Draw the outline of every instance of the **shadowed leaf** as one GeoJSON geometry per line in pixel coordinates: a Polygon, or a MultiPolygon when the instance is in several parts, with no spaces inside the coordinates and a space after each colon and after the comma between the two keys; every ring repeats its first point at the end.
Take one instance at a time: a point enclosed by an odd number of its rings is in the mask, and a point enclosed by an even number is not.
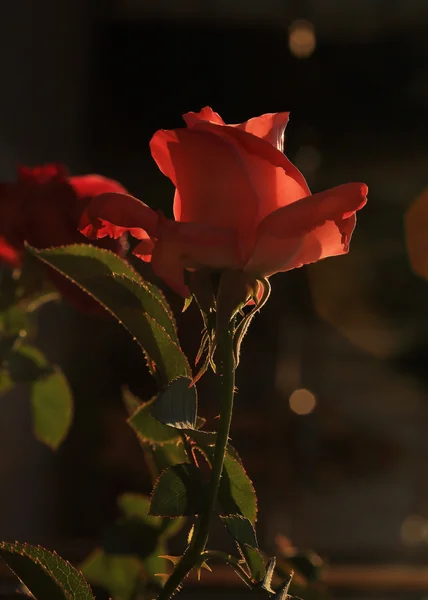
{"type": "Polygon", "coordinates": [[[33,425],[35,436],[41,441],[53,449],[57,449],[66,436],[70,427],[73,416],[73,400],[71,391],[68,383],[64,375],[59,369],[55,369],[53,373],[38,379],[31,384],[31,398],[33,417],[33,425]]]}
{"type": "Polygon", "coordinates": [[[188,516],[198,514],[202,511],[205,504],[205,488],[201,479],[201,475],[199,469],[193,465],[188,463],[184,463],[170,467],[163,472],[158,479],[153,490],[151,499],[150,512],[151,515],[168,517],[188,516]]]}
{"type": "Polygon", "coordinates": [[[114,253],[84,244],[41,250],[27,247],[30,252],[73,281],[110,311],[129,332],[146,353],[150,363],[154,363],[162,378],[164,384],[180,376],[191,377],[191,371],[186,357],[179,346],[174,319],[164,297],[157,287],[145,281],[129,265],[114,253]]]}
{"type": "Polygon", "coordinates": [[[221,519],[226,526],[229,532],[235,540],[241,553],[245,559],[249,572],[254,583],[260,582],[264,578],[265,574],[264,560],[258,548],[258,544],[255,530],[252,524],[248,519],[241,516],[236,516],[226,517],[222,516],[221,519]]]}
{"type": "Polygon", "coordinates": [[[197,410],[197,396],[196,387],[191,385],[192,379],[181,377],[171,381],[168,386],[159,393],[155,401],[151,406],[151,414],[163,424],[179,429],[191,429],[196,426],[197,410]]]}
{"type": "Polygon", "coordinates": [[[0,542],[0,555],[10,568],[30,591],[37,600],[95,600],[88,584],[81,573],[70,564],[55,553],[50,552],[45,549],[27,544],[0,542]]]}
{"type": "Polygon", "coordinates": [[[81,566],[83,572],[85,576],[93,585],[97,585],[106,589],[113,598],[119,598],[122,600],[131,600],[134,596],[134,592],[142,570],[143,566],[140,560],[134,556],[120,556],[108,555],[101,549],[96,549],[89,555],[81,566]]]}

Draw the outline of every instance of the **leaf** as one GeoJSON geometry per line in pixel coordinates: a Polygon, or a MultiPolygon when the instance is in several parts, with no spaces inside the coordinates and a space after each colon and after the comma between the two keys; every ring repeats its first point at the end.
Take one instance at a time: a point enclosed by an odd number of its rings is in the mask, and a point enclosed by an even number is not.
{"type": "Polygon", "coordinates": [[[265,573],[265,567],[263,557],[259,549],[251,546],[245,543],[240,549],[245,560],[251,577],[254,583],[258,583],[263,580],[265,573]]]}
{"type": "Polygon", "coordinates": [[[258,544],[255,530],[251,522],[246,518],[239,516],[234,516],[230,517],[221,517],[221,519],[226,526],[229,532],[235,540],[241,553],[245,559],[250,575],[254,583],[259,582],[264,578],[265,574],[264,560],[258,548],[258,544]]]}
{"type": "Polygon", "coordinates": [[[155,465],[159,473],[160,473],[169,467],[183,463],[187,463],[188,461],[186,453],[183,444],[167,444],[162,446],[154,446],[152,449],[152,454],[155,465]]]}
{"type": "Polygon", "coordinates": [[[12,335],[16,335],[23,331],[28,331],[30,327],[29,317],[25,310],[21,306],[13,305],[6,310],[0,313],[0,332],[3,334],[12,335]]]}
{"type": "MultiPolygon", "coordinates": [[[[178,378],[156,397],[145,403],[141,403],[127,388],[122,391],[125,405],[129,407],[137,406],[135,412],[128,418],[128,422],[139,438],[143,441],[155,444],[175,443],[181,439],[179,429],[191,435],[191,431],[186,427],[197,427],[201,421],[196,417],[197,405],[196,389],[192,385],[189,389],[190,378],[178,378]],[[169,420],[168,424],[163,423],[169,420]]],[[[196,431],[195,435],[202,432],[196,431]]]]}
{"type": "Polygon", "coordinates": [[[265,575],[263,579],[262,585],[261,587],[271,593],[274,593],[274,591],[271,586],[272,586],[272,581],[275,570],[276,564],[276,558],[274,555],[268,562],[266,566],[265,575]]]}
{"type": "Polygon", "coordinates": [[[191,371],[187,359],[179,345],[174,319],[164,297],[157,287],[143,280],[128,264],[114,253],[86,244],[39,250],[27,246],[28,250],[43,261],[73,281],[110,311],[129,332],[148,355],[149,361],[155,364],[165,384],[180,376],[191,377],[191,371]]]}
{"type": "Polygon", "coordinates": [[[252,483],[243,466],[228,453],[226,453],[222,477],[220,482],[218,498],[222,510],[225,515],[232,515],[239,514],[247,518],[254,525],[257,515],[257,497],[252,483]]]}
{"type": "Polygon", "coordinates": [[[15,385],[8,371],[8,370],[0,368],[0,395],[5,393],[13,389],[14,385],[15,385]]]}
{"type": "Polygon", "coordinates": [[[32,546],[28,544],[0,542],[0,555],[10,568],[30,591],[37,600],[95,600],[91,590],[83,575],[68,562],[61,558],[55,553],[50,552],[43,548],[32,546]]]}
{"type": "Polygon", "coordinates": [[[199,469],[195,466],[189,463],[185,463],[170,467],[161,474],[156,483],[151,496],[150,514],[156,516],[171,517],[188,516],[198,514],[202,511],[205,505],[205,488],[201,479],[201,475],[199,469]]]}
{"type": "Polygon", "coordinates": [[[126,493],[119,496],[118,503],[119,508],[124,515],[129,518],[139,518],[148,525],[158,530],[159,540],[163,541],[173,536],[180,530],[186,519],[164,519],[149,514],[150,504],[150,498],[142,494],[134,493],[126,493]]]}
{"type": "Polygon", "coordinates": [[[36,348],[27,344],[22,344],[17,347],[12,349],[7,358],[8,367],[10,375],[15,383],[27,383],[32,382],[52,372],[52,367],[42,353],[36,348]]]}
{"type": "MultiPolygon", "coordinates": [[[[161,444],[173,442],[177,442],[180,438],[179,432],[175,429],[164,424],[159,421],[152,415],[151,408],[156,399],[156,396],[149,401],[141,405],[132,416],[128,418],[128,422],[139,438],[143,441],[157,444],[161,444]]],[[[123,392],[126,397],[125,403],[129,404],[129,398],[132,394],[127,390],[123,392]]]]}
{"type": "Polygon", "coordinates": [[[63,373],[57,367],[53,373],[37,380],[31,384],[31,400],[33,416],[33,427],[36,438],[53,449],[57,449],[66,436],[70,428],[73,416],[73,400],[71,391],[68,383],[63,373]]]}
{"type": "Polygon", "coordinates": [[[118,507],[125,516],[131,518],[138,518],[155,528],[159,529],[162,525],[163,519],[149,515],[150,499],[148,496],[141,494],[127,492],[118,497],[118,507]]]}
{"type": "MultiPolygon", "coordinates": [[[[219,488],[218,499],[223,515],[241,515],[247,518],[254,525],[257,515],[257,497],[252,483],[245,470],[239,457],[233,447],[229,445],[228,446],[224,462],[224,466],[219,488]]],[[[206,455],[209,461],[212,462],[214,454],[214,446],[216,437],[216,433],[197,431],[187,431],[186,433],[194,440],[197,445],[206,455]]]]}
{"type": "Polygon", "coordinates": [[[197,411],[197,396],[196,387],[192,383],[191,378],[180,377],[174,380],[163,390],[158,395],[151,407],[151,413],[157,420],[166,425],[179,429],[192,429],[196,427],[197,411]]]}
{"type": "Polygon", "coordinates": [[[87,579],[94,585],[100,586],[106,589],[113,598],[123,600],[131,600],[134,596],[134,592],[143,567],[141,562],[136,556],[121,556],[107,555],[102,549],[98,548],[89,555],[81,566],[82,571],[87,579]]]}
{"type": "Polygon", "coordinates": [[[227,528],[232,537],[241,545],[246,544],[258,549],[258,544],[255,530],[253,525],[247,518],[240,516],[221,516],[220,518],[227,528]]]}

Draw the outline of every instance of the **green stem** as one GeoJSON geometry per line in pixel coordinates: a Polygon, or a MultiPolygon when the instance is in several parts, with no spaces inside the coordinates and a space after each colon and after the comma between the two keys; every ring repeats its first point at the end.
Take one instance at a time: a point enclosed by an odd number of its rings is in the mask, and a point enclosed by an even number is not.
{"type": "Polygon", "coordinates": [[[235,382],[235,367],[233,353],[234,322],[230,322],[227,326],[217,331],[217,375],[220,379],[221,393],[221,409],[213,461],[206,509],[199,519],[193,539],[159,595],[157,600],[168,600],[176,593],[183,581],[194,567],[201,564],[201,556],[205,549],[208,540],[210,521],[216,504],[228,441],[232,416],[235,382]]]}

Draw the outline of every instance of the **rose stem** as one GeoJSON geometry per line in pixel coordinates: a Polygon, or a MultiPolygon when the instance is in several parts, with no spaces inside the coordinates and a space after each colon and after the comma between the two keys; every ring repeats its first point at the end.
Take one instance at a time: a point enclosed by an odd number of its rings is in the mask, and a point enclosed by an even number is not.
{"type": "Polygon", "coordinates": [[[228,441],[232,416],[235,385],[235,366],[233,353],[234,319],[217,332],[217,375],[220,381],[221,407],[220,416],[208,493],[208,499],[205,512],[201,515],[191,542],[184,554],[172,573],[158,597],[158,600],[169,600],[175,593],[194,566],[199,565],[208,540],[210,521],[216,504],[228,441]]]}

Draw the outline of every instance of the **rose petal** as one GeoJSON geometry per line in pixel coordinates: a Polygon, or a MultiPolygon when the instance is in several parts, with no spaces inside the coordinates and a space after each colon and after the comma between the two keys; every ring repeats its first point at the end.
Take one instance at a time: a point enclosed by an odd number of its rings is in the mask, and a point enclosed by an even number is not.
{"type": "Polygon", "coordinates": [[[283,112],[279,113],[269,113],[256,117],[250,119],[244,123],[233,125],[232,126],[267,141],[277,149],[282,152],[284,151],[284,132],[289,120],[289,112],[283,112]]]}
{"type": "Polygon", "coordinates": [[[154,241],[147,234],[145,239],[141,239],[134,249],[133,254],[142,260],[146,262],[151,262],[152,254],[154,246],[154,241]]]}
{"type": "Polygon", "coordinates": [[[83,234],[92,239],[102,238],[108,236],[117,239],[126,232],[138,239],[146,239],[148,235],[156,238],[159,215],[145,204],[130,195],[111,192],[97,196],[91,200],[83,212],[79,225],[79,229],[83,234]]]}
{"type": "Polygon", "coordinates": [[[249,171],[251,165],[246,163],[239,148],[234,144],[214,133],[192,129],[162,130],[155,133],[150,144],[152,155],[161,170],[176,186],[178,193],[176,199],[175,214],[176,220],[233,230],[243,239],[251,238],[254,234],[258,223],[258,209],[259,199],[252,183],[249,171]]]}
{"type": "Polygon", "coordinates": [[[161,219],[159,230],[159,238],[154,247],[152,255],[152,265],[154,272],[179,294],[185,296],[189,296],[189,291],[184,281],[184,269],[207,267],[215,269],[237,269],[241,265],[237,249],[237,239],[233,232],[217,228],[191,223],[182,223],[161,219]]]}
{"type": "MultiPolygon", "coordinates": [[[[228,124],[228,126],[237,128],[267,141],[283,153],[283,138],[285,129],[289,119],[289,112],[281,112],[279,113],[268,113],[250,119],[245,122],[237,124],[228,124]]],[[[192,127],[202,122],[215,123],[213,124],[226,125],[220,115],[212,110],[208,105],[199,112],[188,112],[182,116],[188,127],[192,127]]]]}
{"type": "Polygon", "coordinates": [[[248,132],[232,126],[223,126],[211,123],[201,122],[194,126],[193,130],[208,132],[217,135],[234,146],[241,159],[250,179],[258,198],[258,222],[272,212],[283,206],[293,203],[309,195],[310,191],[304,178],[298,169],[289,161],[287,157],[269,142],[248,132]]]}
{"type": "Polygon", "coordinates": [[[209,106],[205,106],[199,113],[193,112],[189,112],[183,115],[183,119],[188,127],[193,127],[197,123],[201,121],[216,123],[221,125],[225,124],[223,120],[219,114],[215,112],[209,106]]]}
{"type": "Polygon", "coordinates": [[[359,183],[350,183],[314,195],[282,208],[265,218],[259,226],[257,236],[257,241],[250,260],[244,270],[267,276],[279,271],[286,271],[326,257],[346,253],[356,221],[355,212],[366,204],[367,185],[359,183]]]}
{"type": "Polygon", "coordinates": [[[127,194],[127,190],[118,182],[96,174],[89,174],[91,175],[77,176],[70,177],[69,181],[80,198],[98,196],[96,195],[113,192],[124,194],[127,194]]]}

